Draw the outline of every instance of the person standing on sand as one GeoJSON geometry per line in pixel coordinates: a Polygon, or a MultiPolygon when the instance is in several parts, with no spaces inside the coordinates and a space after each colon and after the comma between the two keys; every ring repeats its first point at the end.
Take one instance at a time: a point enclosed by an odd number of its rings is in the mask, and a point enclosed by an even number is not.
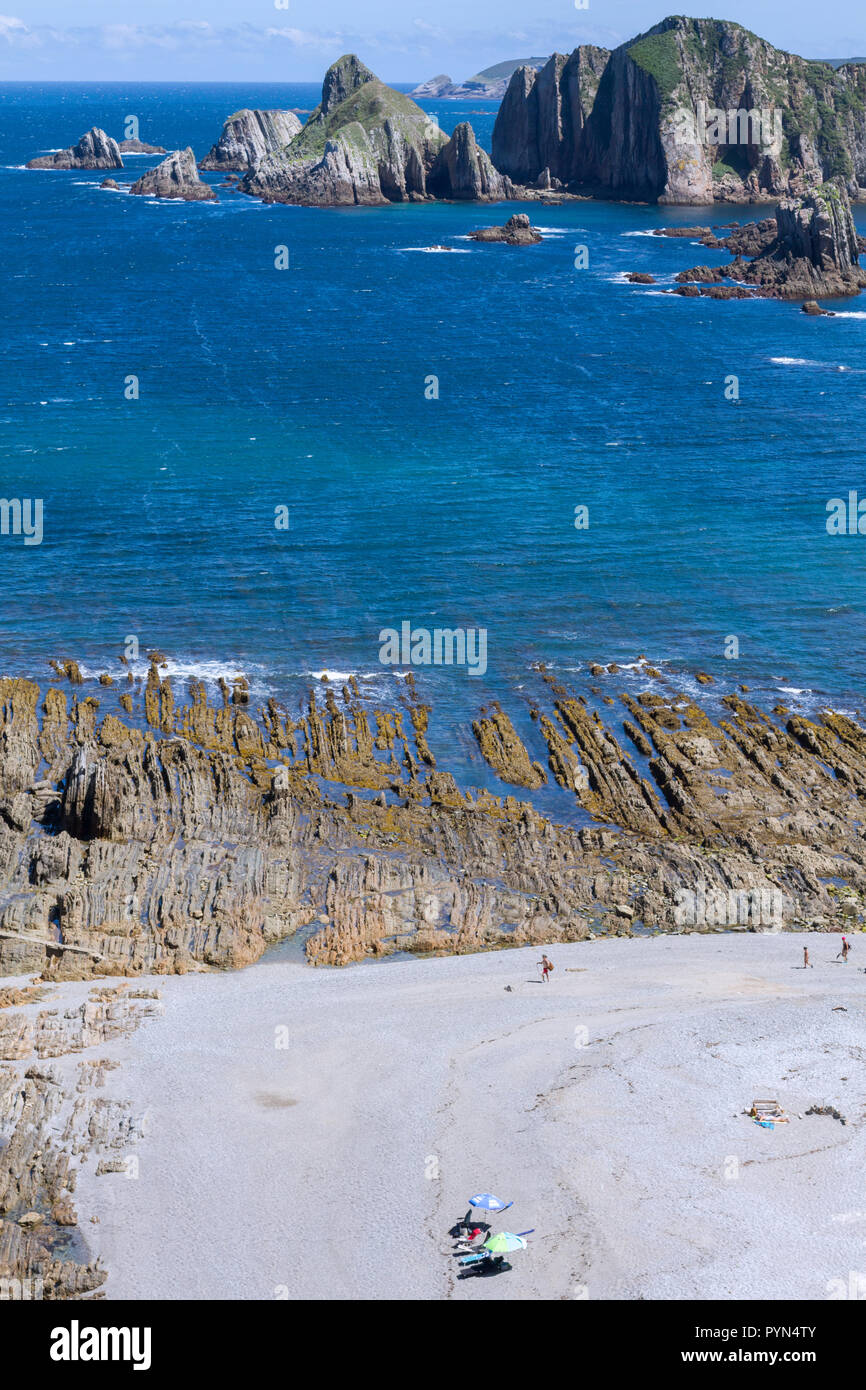
{"type": "Polygon", "coordinates": [[[549,983],[549,973],[554,967],[545,954],[543,954],[541,961],[536,963],[542,967],[542,979],[544,983],[549,983]]]}
{"type": "Polygon", "coordinates": [[[835,958],[837,961],[841,955],[843,963],[847,963],[849,949],[849,945],[845,936],[842,936],[842,946],[840,951],[835,958]]]}
{"type": "Polygon", "coordinates": [[[814,967],[809,960],[808,947],[804,947],[803,949],[804,953],[804,961],[803,968],[814,968],[814,967]]]}

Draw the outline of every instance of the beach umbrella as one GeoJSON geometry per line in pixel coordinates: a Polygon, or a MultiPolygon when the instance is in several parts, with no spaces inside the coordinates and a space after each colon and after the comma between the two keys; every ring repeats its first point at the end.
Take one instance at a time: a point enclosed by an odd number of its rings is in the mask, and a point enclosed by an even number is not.
{"type": "Polygon", "coordinates": [[[490,1193],[479,1193],[469,1198],[469,1204],[471,1208],[478,1208],[493,1213],[498,1213],[503,1212],[512,1206],[514,1202],[505,1202],[490,1193]]]}
{"type": "Polygon", "coordinates": [[[489,1237],[484,1243],[485,1248],[492,1254],[506,1254],[521,1249],[527,1249],[527,1242],[522,1236],[509,1232],[500,1232],[489,1237]]]}

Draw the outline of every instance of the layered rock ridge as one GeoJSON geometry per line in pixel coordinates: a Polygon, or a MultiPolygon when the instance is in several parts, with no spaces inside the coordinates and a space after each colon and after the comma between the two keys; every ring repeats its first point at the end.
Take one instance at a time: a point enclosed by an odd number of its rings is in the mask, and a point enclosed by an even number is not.
{"type": "Polygon", "coordinates": [[[300,120],[292,111],[242,109],[229,117],[226,121],[219,139],[200,163],[199,168],[204,171],[227,171],[244,172],[253,168],[262,160],[286,147],[303,128],[300,120]]]}
{"type": "Polygon", "coordinates": [[[535,677],[529,712],[483,711],[473,728],[481,757],[503,785],[503,794],[460,788],[427,741],[430,710],[407,679],[393,705],[366,705],[353,678],[340,690],[325,682],[296,719],[273,700],[253,711],[244,682],[224,683],[216,705],[197,681],[183,700],[153,662],[146,684],[118,693],[94,681],[94,694],[10,678],[0,685],[0,975],[40,971],[46,980],[241,966],[257,959],[270,943],[303,929],[310,962],[336,964],[399,950],[460,953],[499,946],[581,939],[593,931],[677,928],[678,893],[778,892],[784,899],[784,923],[828,927],[866,912],[866,851],[860,830],[866,807],[866,733],[856,721],[828,710],[813,720],[778,708],[773,719],[736,694],[723,697],[716,720],[646,667],[646,689],[637,695],[619,690],[613,675],[603,699],[567,689],[542,671],[535,677]],[[508,790],[541,787],[549,775],[547,796],[562,802],[559,822],[508,790]]]}

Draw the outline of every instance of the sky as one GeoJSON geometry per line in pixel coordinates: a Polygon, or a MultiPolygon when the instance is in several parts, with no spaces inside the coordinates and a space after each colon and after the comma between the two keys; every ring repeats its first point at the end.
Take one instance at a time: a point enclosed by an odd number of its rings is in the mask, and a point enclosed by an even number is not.
{"type": "MultiPolygon", "coordinates": [[[[569,51],[584,41],[611,48],[649,28],[669,13],[683,12],[661,0],[581,0],[533,0],[305,0],[124,0],[0,0],[0,41],[0,80],[122,81],[319,81],[328,65],[345,52],[355,52],[387,82],[416,82],[444,72],[459,81],[496,62],[569,51]]],[[[861,0],[719,0],[686,12],[738,21],[779,47],[810,57],[840,58],[866,54],[866,19],[861,0]]]]}

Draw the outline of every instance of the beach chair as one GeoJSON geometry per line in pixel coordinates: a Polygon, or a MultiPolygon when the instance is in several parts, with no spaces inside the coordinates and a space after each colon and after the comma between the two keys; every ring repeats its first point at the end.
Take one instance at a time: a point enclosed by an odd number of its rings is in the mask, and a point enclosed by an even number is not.
{"type": "Polygon", "coordinates": [[[471,1253],[480,1249],[487,1238],[487,1230],[479,1232],[479,1235],[474,1242],[465,1237],[458,1240],[455,1245],[454,1250],[455,1254],[471,1253]]]}
{"type": "Polygon", "coordinates": [[[753,1101],[753,1105],[750,1113],[755,1123],[765,1128],[774,1128],[776,1123],[788,1123],[789,1121],[778,1101],[770,1099],[757,1099],[753,1101]]]}
{"type": "Polygon", "coordinates": [[[769,1119],[775,1118],[782,1114],[781,1106],[777,1100],[759,1099],[753,1100],[752,1112],[756,1118],[769,1119]]]}

